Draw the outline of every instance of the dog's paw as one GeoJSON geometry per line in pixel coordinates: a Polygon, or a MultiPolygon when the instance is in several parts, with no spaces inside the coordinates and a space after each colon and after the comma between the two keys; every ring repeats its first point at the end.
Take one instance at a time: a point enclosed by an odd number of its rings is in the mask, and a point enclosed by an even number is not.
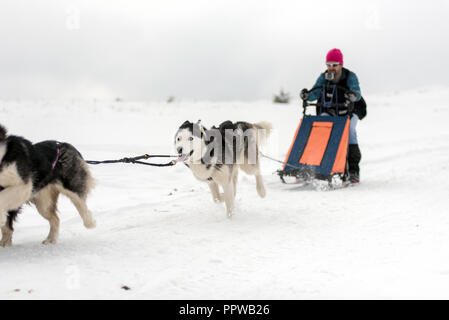
{"type": "Polygon", "coordinates": [[[226,210],[227,218],[231,220],[234,214],[234,207],[230,208],[227,208],[226,210]]]}
{"type": "Polygon", "coordinates": [[[92,220],[86,221],[84,222],[84,226],[89,229],[92,229],[96,227],[96,222],[93,218],[92,220]]]}
{"type": "Polygon", "coordinates": [[[258,195],[262,198],[265,198],[266,194],[266,191],[264,187],[258,187],[257,190],[258,195]]]}
{"type": "Polygon", "coordinates": [[[224,194],[225,193],[221,193],[217,196],[219,197],[217,197],[212,200],[216,203],[223,203],[225,199],[224,194]]]}
{"type": "Polygon", "coordinates": [[[55,238],[46,238],[43,242],[42,240],[42,244],[46,245],[51,244],[55,244],[57,243],[57,239],[55,238]]]}
{"type": "Polygon", "coordinates": [[[10,239],[3,240],[3,238],[0,242],[0,247],[7,247],[12,246],[12,240],[10,239]]]}
{"type": "Polygon", "coordinates": [[[2,237],[0,241],[0,247],[7,247],[12,246],[12,231],[6,232],[5,233],[3,228],[2,230],[2,237]]]}

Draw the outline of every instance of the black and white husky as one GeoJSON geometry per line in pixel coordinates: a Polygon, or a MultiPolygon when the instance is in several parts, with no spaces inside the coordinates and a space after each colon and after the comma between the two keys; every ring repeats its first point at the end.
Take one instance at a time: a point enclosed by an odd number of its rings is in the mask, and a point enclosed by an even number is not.
{"type": "Polygon", "coordinates": [[[42,242],[45,244],[57,242],[59,230],[59,219],[57,215],[57,202],[59,194],[66,195],[74,204],[83,220],[85,227],[94,228],[96,224],[86,204],[86,198],[94,185],[94,181],[84,160],[79,152],[71,144],[52,141],[46,141],[34,144],[22,137],[7,135],[5,128],[0,125],[0,224],[2,235],[0,246],[8,246],[12,245],[13,223],[24,203],[34,203],[39,213],[50,222],[50,231],[48,237],[42,242]]]}
{"type": "Polygon", "coordinates": [[[210,188],[214,202],[225,202],[227,215],[231,218],[234,205],[239,168],[249,175],[255,175],[257,192],[261,198],[265,197],[266,193],[259,165],[259,147],[268,137],[272,128],[268,122],[253,123],[225,121],[217,127],[208,129],[201,125],[200,120],[196,123],[185,121],[179,128],[175,136],[175,146],[180,158],[191,170],[193,174],[198,180],[207,182],[210,188]],[[222,194],[219,190],[219,186],[224,190],[222,194]]]}

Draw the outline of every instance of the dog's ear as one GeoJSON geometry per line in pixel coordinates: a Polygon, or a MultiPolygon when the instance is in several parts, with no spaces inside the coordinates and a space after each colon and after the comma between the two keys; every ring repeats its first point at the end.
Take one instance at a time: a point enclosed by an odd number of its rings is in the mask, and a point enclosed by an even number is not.
{"type": "Polygon", "coordinates": [[[6,138],[7,132],[6,128],[4,128],[1,124],[0,126],[0,142],[4,141],[6,138]]]}
{"type": "Polygon", "coordinates": [[[199,119],[196,124],[201,129],[199,130],[203,133],[201,134],[205,134],[205,130],[207,130],[207,128],[203,127],[201,123],[201,120],[199,119]]]}
{"type": "Polygon", "coordinates": [[[186,120],[180,127],[180,129],[188,128],[193,126],[193,123],[189,122],[191,121],[186,120]]]}

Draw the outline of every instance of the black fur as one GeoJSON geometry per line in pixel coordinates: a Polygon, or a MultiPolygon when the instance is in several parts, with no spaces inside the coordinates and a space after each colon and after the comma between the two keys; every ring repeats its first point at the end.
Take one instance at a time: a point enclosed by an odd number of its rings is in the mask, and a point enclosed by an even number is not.
{"type": "Polygon", "coordinates": [[[15,162],[20,176],[25,183],[31,176],[33,180],[33,192],[37,192],[49,184],[56,182],[61,182],[64,188],[74,192],[82,196],[86,190],[84,185],[87,173],[84,167],[79,164],[83,159],[81,154],[71,145],[67,143],[60,143],[56,141],[46,141],[34,144],[24,138],[15,136],[10,136],[6,138],[7,147],[7,151],[2,161],[2,167],[15,162]],[[53,163],[58,159],[54,169],[52,169],[53,163]],[[59,159],[58,157],[58,148],[59,149],[59,159]]]}
{"type": "Polygon", "coordinates": [[[0,126],[0,142],[4,141],[6,138],[6,134],[7,132],[5,128],[1,125],[0,126]]]}
{"type": "Polygon", "coordinates": [[[203,131],[205,131],[208,129],[197,123],[193,123],[189,121],[185,121],[180,127],[179,130],[183,129],[187,129],[194,134],[194,136],[201,138],[203,137],[203,131]],[[202,129],[204,130],[201,130],[202,129]]]}
{"type": "Polygon", "coordinates": [[[8,223],[6,223],[10,230],[14,231],[13,224],[15,220],[16,220],[19,213],[20,213],[20,209],[16,210],[14,210],[8,211],[7,222],[8,223]]]}
{"type": "Polygon", "coordinates": [[[32,165],[33,158],[32,153],[33,147],[31,143],[27,140],[23,138],[16,136],[9,136],[4,140],[7,147],[7,151],[2,160],[1,167],[4,167],[14,162],[15,162],[17,167],[18,173],[24,182],[28,180],[31,177],[33,164],[32,165]]]}
{"type": "MultiPolygon", "coordinates": [[[[234,122],[228,120],[221,123],[218,127],[214,126],[210,129],[208,129],[197,123],[193,123],[189,121],[185,121],[178,130],[187,129],[199,138],[203,138],[208,149],[205,157],[201,161],[202,164],[207,164],[207,169],[209,169],[211,165],[210,159],[214,157],[217,158],[217,162],[213,167],[219,170],[225,162],[225,154],[232,151],[233,159],[232,158],[234,164],[236,161],[238,151],[237,144],[237,138],[234,136],[232,137],[233,141],[226,141],[226,130],[231,130],[234,132],[238,129],[242,130],[243,134],[247,129],[254,129],[252,124],[245,122],[234,122]],[[213,143],[215,138],[219,133],[222,139],[221,144],[221,154],[217,153],[213,143]],[[228,149],[232,148],[232,150],[228,149]]],[[[246,156],[248,156],[248,146],[249,142],[247,136],[243,136],[243,144],[239,150],[244,150],[246,156]]]]}
{"type": "Polygon", "coordinates": [[[51,183],[58,182],[62,183],[64,188],[78,194],[82,197],[86,193],[85,182],[88,174],[84,167],[79,163],[83,161],[83,157],[77,149],[68,143],[60,143],[56,141],[44,141],[34,145],[34,148],[37,154],[42,156],[41,162],[42,166],[39,168],[38,173],[40,177],[36,182],[36,188],[42,188],[51,183]],[[53,170],[51,169],[56,160],[57,160],[56,164],[53,170]],[[59,150],[59,157],[58,154],[58,148],[59,150]]]}
{"type": "MultiPolygon", "coordinates": [[[[50,184],[60,183],[65,189],[77,194],[81,198],[87,197],[89,173],[86,165],[80,152],[71,145],[67,143],[60,143],[56,141],[46,141],[33,144],[25,138],[14,136],[6,136],[6,129],[0,125],[0,142],[6,143],[6,152],[0,164],[0,175],[3,168],[15,162],[18,174],[25,184],[32,180],[32,192],[36,193],[50,184]]],[[[8,227],[13,231],[13,224],[21,208],[17,210],[8,211],[7,222],[8,227]]],[[[1,186],[6,188],[9,186],[1,186]]]]}
{"type": "MultiPolygon", "coordinates": [[[[214,126],[211,129],[206,131],[206,136],[209,136],[210,138],[205,140],[207,145],[214,141],[214,137],[211,136],[213,130],[218,130],[221,136],[222,140],[222,152],[219,158],[218,163],[219,168],[225,161],[225,152],[232,152],[233,158],[233,163],[235,163],[239,152],[244,151],[246,156],[248,156],[248,144],[249,146],[248,136],[243,135],[243,141],[238,141],[236,136],[232,136],[232,141],[227,141],[226,131],[229,130],[233,132],[239,129],[244,133],[249,129],[254,129],[253,125],[249,123],[245,122],[237,122],[233,123],[232,121],[228,120],[221,123],[218,127],[214,126]],[[239,143],[243,143],[243,145],[239,145],[239,143]],[[232,151],[228,150],[232,147],[232,151]]],[[[210,155],[211,157],[215,156],[214,150],[210,150],[210,155]]]]}

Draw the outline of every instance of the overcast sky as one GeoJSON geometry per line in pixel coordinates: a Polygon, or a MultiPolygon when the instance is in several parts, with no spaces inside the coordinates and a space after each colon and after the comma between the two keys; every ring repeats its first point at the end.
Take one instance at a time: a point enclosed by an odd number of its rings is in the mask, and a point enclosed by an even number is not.
{"type": "Polygon", "coordinates": [[[296,0],[102,0],[69,1],[64,0],[0,0],[0,99],[54,98],[58,99],[81,98],[111,99],[118,97],[128,100],[160,100],[174,95],[177,99],[246,100],[271,98],[281,87],[295,95],[304,87],[311,87],[324,67],[325,53],[336,46],[344,52],[345,66],[357,73],[363,92],[377,92],[436,85],[449,86],[449,69],[446,65],[449,61],[449,0],[418,1],[348,0],[333,1],[325,0],[302,1],[296,0]]]}

